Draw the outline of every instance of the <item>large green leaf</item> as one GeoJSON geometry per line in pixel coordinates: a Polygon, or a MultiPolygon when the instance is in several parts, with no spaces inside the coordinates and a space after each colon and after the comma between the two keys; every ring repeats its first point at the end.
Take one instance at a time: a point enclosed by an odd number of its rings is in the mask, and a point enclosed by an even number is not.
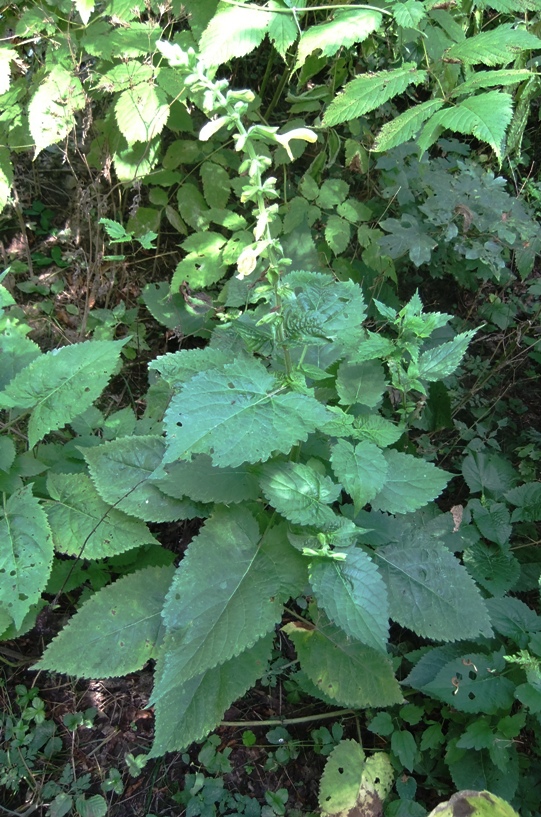
{"type": "Polygon", "coordinates": [[[82,449],[93,481],[102,499],[120,511],[146,521],[162,522],[193,518],[201,514],[202,509],[188,499],[174,498],[162,492],[156,483],[150,481],[151,476],[161,463],[165,450],[165,440],[160,436],[130,436],[120,438],[96,447],[82,449]]]}
{"type": "Polygon", "coordinates": [[[380,403],[388,385],[382,364],[376,360],[370,360],[358,363],[352,363],[344,361],[340,364],[336,381],[336,388],[342,405],[348,405],[359,404],[374,407],[380,403]]]}
{"type": "Polygon", "coordinates": [[[340,497],[341,486],[333,482],[329,477],[322,475],[307,465],[289,462],[285,463],[273,462],[262,467],[261,487],[264,494],[274,507],[284,516],[292,522],[303,525],[325,526],[334,522],[335,515],[329,506],[340,497]]]}
{"type": "MultiPolygon", "coordinates": [[[[300,34],[292,14],[277,13],[270,15],[268,27],[268,35],[275,48],[282,58],[285,59],[287,51],[300,34]]],[[[284,9],[281,0],[270,0],[269,7],[273,9],[284,9]]]]}
{"type": "Polygon", "coordinates": [[[38,601],[49,577],[53,558],[53,543],[47,518],[38,500],[32,494],[32,486],[29,485],[15,492],[8,498],[0,512],[0,595],[3,606],[14,621],[16,628],[20,627],[31,606],[38,601]]]}
{"type": "Polygon", "coordinates": [[[238,655],[273,629],[281,614],[279,595],[281,580],[274,565],[262,549],[258,524],[245,508],[230,507],[218,509],[206,522],[200,533],[190,544],[178,569],[165,604],[163,614],[167,630],[164,646],[164,663],[162,675],[155,687],[152,698],[154,703],[175,687],[238,655]]]}
{"type": "Polygon", "coordinates": [[[191,461],[179,461],[166,466],[167,477],[156,480],[156,485],[166,494],[172,497],[182,498],[188,496],[195,501],[208,503],[213,502],[226,504],[242,502],[248,500],[255,500],[259,498],[259,482],[254,472],[246,466],[220,468],[213,465],[209,455],[195,455],[191,461]]]}
{"type": "Polygon", "coordinates": [[[105,678],[125,675],[141,669],[149,659],[157,657],[164,631],[161,613],[167,591],[174,575],[174,566],[158,567],[152,566],[123,577],[103,588],[88,599],[49,645],[41,659],[34,668],[48,670],[88,678],[105,678]]]}
{"type": "Polygon", "coordinates": [[[215,66],[228,61],[235,57],[242,57],[254,50],[262,41],[265,35],[272,15],[267,12],[245,7],[242,8],[223,4],[211,19],[200,40],[199,47],[201,58],[206,65],[215,66]]]}
{"type": "Polygon", "coordinates": [[[287,624],[283,629],[293,641],[303,669],[317,688],[344,706],[359,708],[391,706],[402,701],[402,695],[389,659],[370,647],[350,639],[342,630],[328,622],[322,613],[316,626],[293,622],[287,624]]]}
{"type": "Polygon", "coordinates": [[[209,453],[215,466],[237,466],[247,462],[266,461],[275,450],[287,453],[296,442],[307,440],[307,435],[326,421],[325,407],[309,395],[286,391],[257,359],[240,359],[234,363],[226,365],[220,370],[208,370],[193,377],[172,400],[165,417],[168,449],[165,458],[165,463],[190,457],[194,453],[209,453]]]}
{"type": "Polygon", "coordinates": [[[0,357],[2,361],[2,365],[0,368],[0,401],[2,397],[1,391],[11,382],[16,375],[24,369],[37,358],[41,356],[41,351],[39,347],[35,342],[13,330],[8,327],[0,334],[0,357]]]}
{"type": "Polygon", "coordinates": [[[459,814],[466,814],[470,817],[518,817],[517,813],[506,801],[486,790],[480,791],[467,790],[455,793],[448,802],[442,803],[429,813],[428,817],[455,817],[459,814]]]}
{"type": "Polygon", "coordinates": [[[127,341],[89,341],[60,348],[41,356],[15,376],[0,395],[0,408],[18,407],[32,409],[28,428],[29,446],[33,447],[49,432],[60,428],[87,409],[100,394],[115,369],[122,347],[127,341]]]}
{"type": "Polygon", "coordinates": [[[509,711],[513,704],[515,685],[512,680],[503,676],[501,656],[470,652],[461,655],[446,663],[433,680],[423,687],[422,691],[446,702],[457,710],[470,713],[482,713],[491,714],[500,711],[509,711]]]}
{"type": "Polygon", "coordinates": [[[419,378],[430,382],[443,379],[454,372],[462,360],[469,344],[477,330],[471,330],[459,334],[451,341],[439,345],[420,354],[418,363],[419,373],[419,378]]]}
{"type": "Polygon", "coordinates": [[[513,99],[510,94],[498,91],[491,91],[480,95],[468,97],[452,108],[446,108],[435,113],[426,123],[418,139],[419,146],[423,152],[428,149],[445,129],[453,130],[463,134],[470,134],[490,145],[501,161],[503,152],[505,135],[513,115],[513,99]]]}
{"type": "Polygon", "coordinates": [[[449,478],[447,473],[430,463],[407,454],[393,450],[389,450],[382,453],[388,465],[388,475],[384,485],[371,502],[373,510],[380,510],[395,514],[412,512],[422,507],[441,494],[447,483],[449,478]]]}
{"type": "Polygon", "coordinates": [[[143,522],[132,518],[104,502],[97,492],[89,477],[83,474],[66,474],[49,472],[47,485],[52,501],[47,503],[46,508],[56,550],[66,554],[91,559],[99,559],[115,555],[145,544],[158,544],[143,522]]]}
{"type": "Polygon", "coordinates": [[[31,134],[35,144],[35,155],[39,154],[44,148],[57,143],[66,137],[75,126],[75,112],[82,109],[86,102],[86,97],[80,80],[74,73],[57,64],[51,70],[40,85],[30,101],[28,108],[28,120],[31,134]]]}
{"type": "Polygon", "coordinates": [[[391,618],[421,636],[442,641],[453,641],[491,634],[490,620],[483,600],[476,586],[466,570],[449,550],[427,533],[418,532],[399,542],[377,548],[374,552],[374,557],[387,586],[391,618]]]}
{"type": "Polygon", "coordinates": [[[505,65],[511,62],[524,50],[539,50],[541,46],[541,40],[533,34],[524,29],[515,27],[513,23],[499,24],[495,29],[478,34],[452,46],[446,51],[445,58],[452,60],[458,60],[468,65],[473,65],[481,63],[490,66],[505,65]]]}
{"type": "Polygon", "coordinates": [[[465,82],[457,86],[450,95],[452,97],[460,96],[473,93],[473,91],[488,87],[515,85],[524,81],[535,75],[530,71],[526,69],[503,69],[494,71],[477,71],[465,82]]]}
{"type": "MultiPolygon", "coordinates": [[[[299,338],[300,342],[321,345],[333,340],[333,350],[355,350],[366,334],[361,324],[366,315],[366,306],[361,287],[352,281],[336,281],[331,275],[300,270],[292,272],[283,277],[281,293],[284,305],[284,320],[286,328],[292,338],[299,338]]],[[[336,187],[331,191],[336,194],[336,187]]]]}
{"type": "Polygon", "coordinates": [[[333,815],[347,813],[354,807],[356,803],[366,758],[363,749],[356,740],[342,740],[334,748],[329,756],[320,782],[319,801],[320,808],[324,814],[333,815]]]}
{"type": "Polygon", "coordinates": [[[373,9],[356,9],[340,9],[335,13],[333,21],[308,27],[302,34],[298,48],[295,70],[303,65],[310,54],[316,50],[321,50],[322,56],[332,56],[343,47],[348,47],[357,42],[361,42],[380,27],[382,20],[382,15],[373,9]]]}
{"type": "Polygon", "coordinates": [[[0,213],[8,202],[13,182],[13,170],[10,158],[10,152],[8,148],[4,147],[0,147],[0,213]]]}
{"type": "Polygon", "coordinates": [[[333,101],[329,106],[324,117],[324,125],[331,126],[359,117],[381,106],[390,99],[406,90],[409,85],[423,83],[427,77],[427,72],[418,70],[415,63],[406,63],[398,69],[362,75],[347,83],[344,89],[333,101]]]}
{"type": "Polygon", "coordinates": [[[346,558],[342,561],[331,559],[318,559],[312,565],[310,571],[310,580],[318,605],[323,608],[331,620],[336,624],[349,636],[385,654],[389,631],[389,613],[386,586],[374,563],[366,553],[358,548],[350,548],[342,552],[346,558]]]}
{"type": "Polygon", "coordinates": [[[376,152],[387,151],[409,140],[415,136],[424,122],[444,104],[442,99],[436,98],[413,106],[384,125],[377,136],[372,150],[376,152]]]}
{"type": "Polygon", "coordinates": [[[382,488],[386,481],[388,469],[387,461],[379,448],[372,443],[364,441],[355,446],[345,440],[341,439],[332,447],[331,459],[333,470],[345,489],[353,499],[356,512],[373,499],[382,488]]]}
{"type": "MultiPolygon", "coordinates": [[[[269,634],[238,656],[191,679],[174,684],[169,691],[159,698],[155,705],[155,738],[149,757],[160,756],[170,751],[180,751],[195,741],[201,740],[217,727],[226,710],[252,686],[265,671],[272,647],[272,635],[269,634]]],[[[160,686],[163,677],[165,660],[163,656],[157,661],[156,676],[156,686],[160,686]]]]}
{"type": "Polygon", "coordinates": [[[169,107],[165,94],[160,88],[155,88],[146,81],[128,89],[120,94],[115,106],[115,115],[119,129],[130,146],[137,142],[147,142],[160,133],[163,129],[169,115],[169,107]]]}

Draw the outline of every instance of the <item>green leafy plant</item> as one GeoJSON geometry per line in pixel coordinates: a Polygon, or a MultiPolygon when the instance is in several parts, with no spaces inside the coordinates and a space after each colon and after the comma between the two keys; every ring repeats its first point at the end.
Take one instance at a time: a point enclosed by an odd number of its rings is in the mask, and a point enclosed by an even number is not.
{"type": "MultiPolygon", "coordinates": [[[[232,309],[228,320],[215,327],[208,348],[168,354],[150,364],[169,396],[162,426],[167,434],[134,434],[81,448],[88,474],[79,473],[77,491],[98,493],[103,528],[116,513],[135,521],[165,519],[189,506],[207,520],[177,569],[153,566],[123,577],[90,598],[50,646],[38,666],[83,675],[117,675],[139,668],[152,656],[158,657],[155,686],[156,737],[152,755],[184,746],[210,732],[229,705],[263,674],[270,654],[273,632],[287,600],[309,594],[314,600],[304,616],[297,615],[283,628],[294,644],[310,689],[345,707],[389,706],[403,699],[388,651],[389,617],[427,638],[446,641],[491,634],[489,617],[480,592],[445,541],[454,535],[452,517],[433,508],[429,529],[420,535],[414,515],[443,491],[449,475],[397,446],[406,433],[415,405],[412,395],[425,393],[427,384],[449,375],[462,360],[471,332],[439,344],[433,334],[448,324],[451,315],[424,313],[418,294],[399,312],[378,302],[388,331],[370,331],[362,324],[367,311],[360,286],[319,272],[288,271],[272,232],[274,182],[261,177],[269,163],[254,145],[282,138],[272,129],[241,126],[246,93],[224,91],[224,81],[208,80],[194,55],[167,46],[168,55],[197,95],[205,87],[208,110],[226,110],[213,127],[232,125],[239,129],[238,146],[247,156],[243,197],[255,203],[256,241],[238,258],[239,282],[253,305],[245,310],[232,309]],[[398,516],[402,540],[380,545],[380,524],[398,516]],[[90,630],[101,634],[81,659],[80,640],[90,630]],[[257,281],[262,260],[267,264],[266,280],[257,281]],[[460,598],[451,589],[460,583],[460,598]]],[[[48,475],[48,522],[62,530],[64,507],[76,484],[59,473],[48,475]]],[[[17,402],[17,377],[5,388],[3,400],[17,402]]],[[[105,529],[98,555],[106,555],[115,541],[105,529]]],[[[69,419],[61,411],[58,420],[49,414],[48,431],[69,419]]],[[[36,423],[32,408],[28,434],[36,423]]]]}

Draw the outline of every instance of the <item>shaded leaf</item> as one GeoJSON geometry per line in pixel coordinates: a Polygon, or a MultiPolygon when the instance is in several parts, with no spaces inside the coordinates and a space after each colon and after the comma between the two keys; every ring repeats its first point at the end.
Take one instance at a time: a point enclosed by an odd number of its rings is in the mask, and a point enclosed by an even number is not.
{"type": "Polygon", "coordinates": [[[441,493],[447,484],[449,477],[447,473],[430,463],[407,454],[393,450],[389,450],[382,453],[388,465],[388,475],[384,486],[371,501],[373,510],[381,510],[390,513],[407,513],[421,508],[441,493]]]}
{"type": "Polygon", "coordinates": [[[41,660],[35,665],[35,669],[45,669],[85,678],[104,678],[121,676],[142,669],[148,660],[156,657],[164,632],[161,612],[166,594],[174,575],[174,566],[158,567],[151,566],[123,577],[103,588],[87,600],[48,646],[41,660]]]}

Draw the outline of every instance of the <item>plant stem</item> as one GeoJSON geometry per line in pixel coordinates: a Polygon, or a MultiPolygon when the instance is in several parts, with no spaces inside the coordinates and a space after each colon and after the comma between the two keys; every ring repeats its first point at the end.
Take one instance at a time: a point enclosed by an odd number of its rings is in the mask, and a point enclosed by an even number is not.
{"type": "Polygon", "coordinates": [[[279,726],[305,723],[349,715],[355,715],[355,711],[351,709],[344,709],[331,712],[308,716],[293,718],[281,718],[256,721],[222,721],[220,725],[223,726],[248,727],[267,726],[279,726]]]}

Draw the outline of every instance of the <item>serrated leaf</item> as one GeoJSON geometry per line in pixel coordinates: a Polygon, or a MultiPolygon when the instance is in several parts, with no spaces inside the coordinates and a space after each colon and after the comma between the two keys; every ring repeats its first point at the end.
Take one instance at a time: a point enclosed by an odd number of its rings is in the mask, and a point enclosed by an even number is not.
{"type": "Polygon", "coordinates": [[[514,85],[524,81],[535,75],[530,71],[526,69],[504,69],[493,71],[477,71],[465,82],[457,86],[450,95],[452,97],[465,95],[477,90],[488,87],[514,85]]]}
{"type": "Polygon", "coordinates": [[[281,603],[278,597],[282,581],[273,564],[263,551],[257,522],[245,508],[230,507],[218,509],[206,522],[198,536],[189,545],[175,576],[163,610],[167,634],[165,639],[163,672],[153,692],[152,703],[157,701],[176,687],[240,654],[273,629],[281,614],[281,603]]]}
{"type": "MultiPolygon", "coordinates": [[[[282,278],[285,319],[291,333],[295,330],[295,321],[301,322],[298,334],[301,341],[326,346],[330,340],[334,341],[332,351],[336,356],[336,349],[355,349],[364,335],[362,323],[366,315],[366,306],[361,288],[352,281],[336,281],[331,275],[299,270],[288,274],[282,278]],[[317,324],[317,334],[307,332],[306,340],[303,339],[303,327],[312,323],[317,324]],[[292,313],[292,321],[288,317],[289,308],[292,313]]],[[[334,355],[332,362],[337,359],[334,355]]]]}
{"type": "Polygon", "coordinates": [[[398,2],[393,5],[393,14],[398,25],[404,28],[411,28],[416,29],[420,21],[426,17],[426,11],[424,3],[414,0],[405,0],[405,2],[398,2]]]}
{"type": "Polygon", "coordinates": [[[345,201],[351,185],[340,179],[326,179],[319,189],[316,200],[316,204],[320,207],[326,209],[330,209],[336,207],[345,201]]]}
{"type": "Polygon", "coordinates": [[[392,450],[382,452],[388,464],[388,476],[384,486],[371,502],[373,510],[380,510],[395,514],[400,513],[409,513],[422,507],[441,493],[447,484],[449,476],[446,472],[438,468],[431,463],[416,458],[411,455],[392,450]]]}
{"type": "Polygon", "coordinates": [[[383,126],[376,137],[372,150],[376,152],[387,151],[413,138],[420,129],[423,123],[444,104],[442,99],[435,98],[414,106],[410,108],[383,126]]]}
{"type": "Polygon", "coordinates": [[[101,74],[98,82],[98,86],[109,92],[114,91],[119,92],[143,83],[150,83],[154,74],[154,69],[152,65],[142,63],[137,60],[129,60],[114,66],[112,69],[101,74]]]}
{"type": "Polygon", "coordinates": [[[459,365],[463,358],[467,350],[469,343],[476,333],[476,329],[457,334],[453,340],[430,349],[419,356],[418,366],[419,370],[419,377],[424,380],[431,382],[443,379],[453,373],[459,365]]]}
{"type": "Polygon", "coordinates": [[[163,522],[195,518],[202,510],[188,499],[174,498],[162,492],[156,484],[150,481],[152,474],[161,463],[165,450],[165,440],[160,436],[128,436],[91,448],[83,448],[82,452],[89,467],[91,477],[102,499],[109,504],[129,515],[151,522],[163,522]]]}
{"type": "Polygon", "coordinates": [[[341,486],[336,484],[328,477],[322,475],[307,465],[290,462],[284,463],[277,462],[264,465],[261,470],[261,488],[266,497],[279,512],[293,523],[304,525],[326,526],[333,523],[335,515],[329,506],[338,499],[341,492],[341,486]]]}
{"type": "Polygon", "coordinates": [[[212,18],[202,35],[199,44],[200,55],[204,63],[209,66],[216,66],[226,62],[236,57],[242,57],[254,50],[263,40],[270,22],[271,14],[244,7],[221,6],[212,18]]]}
{"type": "Polygon", "coordinates": [[[465,549],[462,557],[464,565],[476,583],[490,592],[493,596],[502,596],[514,587],[520,576],[520,562],[509,552],[504,552],[498,547],[490,546],[482,542],[478,542],[465,549]]]}
{"type": "Polygon", "coordinates": [[[532,482],[513,488],[505,493],[505,498],[517,508],[513,511],[512,522],[523,521],[537,521],[541,520],[541,482],[532,482]]]}
{"type": "Polygon", "coordinates": [[[446,108],[435,113],[426,123],[417,141],[421,151],[425,151],[438,137],[442,130],[447,129],[453,130],[463,134],[471,134],[490,145],[500,161],[502,156],[506,131],[513,115],[513,100],[510,94],[498,91],[492,91],[487,93],[469,97],[463,100],[453,108],[446,108]]]}
{"type": "Polygon", "coordinates": [[[344,219],[336,215],[331,215],[327,221],[325,228],[325,240],[335,255],[339,255],[346,250],[349,244],[351,236],[351,229],[349,223],[344,219]]]}
{"type": "Polygon", "coordinates": [[[512,597],[486,599],[486,604],[492,625],[497,632],[512,640],[521,648],[525,648],[529,641],[531,634],[541,630],[541,618],[529,607],[519,599],[512,597]]]}
{"type": "Polygon", "coordinates": [[[121,93],[115,105],[115,116],[120,131],[130,146],[137,142],[148,142],[162,131],[169,115],[169,107],[165,94],[160,88],[156,88],[148,83],[141,83],[121,93]]]}
{"type": "Polygon", "coordinates": [[[35,144],[35,157],[45,148],[57,143],[64,139],[76,125],[74,114],[85,106],[86,98],[83,87],[77,76],[59,65],[55,65],[47,75],[32,97],[28,106],[28,121],[31,134],[35,144]]]}
{"type": "Polygon", "coordinates": [[[6,94],[9,89],[11,78],[11,62],[17,59],[18,55],[15,49],[10,48],[2,44],[0,48],[0,69],[1,73],[0,80],[0,95],[6,94]]]}
{"type": "Polygon", "coordinates": [[[352,435],[357,439],[366,440],[373,443],[382,448],[392,445],[399,440],[403,433],[402,429],[379,414],[371,414],[356,418],[354,431],[352,435]]]}
{"type": "Polygon", "coordinates": [[[415,63],[405,63],[402,67],[389,71],[382,71],[372,74],[363,75],[346,84],[345,88],[333,101],[329,106],[324,116],[324,125],[331,126],[359,117],[383,105],[386,101],[403,92],[411,84],[419,84],[425,81],[427,77],[427,72],[417,70],[415,63]]]}
{"type": "Polygon", "coordinates": [[[365,763],[365,755],[363,749],[356,740],[341,740],[334,748],[328,758],[320,782],[318,802],[323,814],[334,815],[343,812],[347,813],[356,803],[365,763]]]}
{"type": "Polygon", "coordinates": [[[106,817],[108,810],[108,806],[103,796],[99,795],[88,796],[82,794],[75,797],[75,805],[76,813],[81,817],[106,817]]]}
{"type": "Polygon", "coordinates": [[[344,361],[340,364],[336,381],[336,388],[342,405],[348,405],[359,404],[373,407],[379,404],[388,385],[382,364],[375,360],[358,363],[352,363],[344,361]]]}
{"type": "Polygon", "coordinates": [[[343,9],[336,12],[332,21],[318,25],[311,26],[302,33],[298,48],[295,70],[302,66],[310,54],[316,50],[321,50],[322,56],[332,56],[343,47],[348,47],[357,42],[361,42],[380,27],[382,20],[382,15],[375,10],[361,9],[343,9]]]}
{"type": "Polygon", "coordinates": [[[487,609],[475,584],[465,569],[448,549],[428,534],[417,533],[408,539],[378,548],[374,551],[374,559],[387,586],[391,618],[423,637],[445,641],[453,641],[491,634],[491,628],[487,609]]]}
{"type": "Polygon", "coordinates": [[[66,474],[49,472],[47,485],[52,501],[47,503],[46,508],[56,550],[64,554],[91,559],[100,559],[115,555],[145,544],[158,544],[157,540],[152,536],[143,522],[132,518],[112,507],[101,499],[89,477],[83,474],[66,474]]]}
{"type": "Polygon", "coordinates": [[[311,680],[319,689],[342,705],[358,708],[391,706],[402,701],[402,695],[388,658],[369,647],[349,639],[342,630],[329,623],[321,613],[318,625],[311,627],[293,621],[282,628],[293,641],[303,669],[311,680]]]}
{"type": "Polygon", "coordinates": [[[14,621],[16,628],[20,628],[26,615],[32,606],[37,603],[47,583],[53,561],[53,543],[47,518],[37,498],[32,495],[32,486],[28,485],[14,492],[5,502],[0,517],[0,594],[3,607],[14,621]]]}
{"type": "MultiPolygon", "coordinates": [[[[287,51],[295,41],[299,35],[299,31],[295,22],[293,14],[276,13],[269,16],[268,35],[275,48],[282,58],[285,59],[287,51]]],[[[282,3],[275,0],[271,0],[269,7],[273,9],[283,9],[282,3]]]]}
{"type": "Polygon", "coordinates": [[[173,578],[175,570],[173,566],[159,567],[152,566],[123,577],[103,588],[88,599],[49,645],[43,656],[34,668],[87,678],[104,678],[121,676],[142,669],[148,660],[157,656],[164,630],[161,613],[166,594],[173,578]]]}
{"type": "Polygon", "coordinates": [[[208,347],[197,349],[181,350],[159,356],[149,363],[149,370],[158,371],[171,387],[176,388],[189,380],[195,375],[208,369],[232,362],[232,356],[216,348],[208,347]]]}
{"type": "Polygon", "coordinates": [[[90,16],[94,10],[95,6],[95,0],[74,0],[75,7],[78,12],[85,27],[88,23],[90,16]]]}
{"type": "Polygon", "coordinates": [[[229,176],[226,170],[220,165],[211,161],[206,161],[201,165],[200,172],[203,187],[203,191],[206,202],[212,208],[226,208],[230,195],[231,189],[229,176]]]}
{"type": "Polygon", "coordinates": [[[432,681],[424,686],[422,691],[448,703],[455,709],[465,712],[493,714],[500,711],[509,711],[513,703],[514,682],[506,678],[496,669],[494,656],[471,651],[453,659],[444,666],[432,681]]]}
{"type": "Polygon", "coordinates": [[[166,468],[167,476],[156,481],[158,488],[169,496],[180,498],[187,496],[198,502],[213,502],[227,504],[259,499],[259,482],[254,472],[245,466],[223,468],[219,468],[213,465],[210,456],[204,455],[197,455],[190,461],[181,461],[172,463],[166,468]]]}
{"type": "Polygon", "coordinates": [[[323,608],[331,620],[349,636],[386,655],[389,627],[389,616],[386,587],[374,563],[365,552],[358,548],[350,548],[343,552],[346,557],[343,562],[332,559],[318,559],[312,565],[310,571],[310,580],[318,605],[323,608]]]}
{"type": "Polygon", "coordinates": [[[220,370],[210,370],[194,376],[172,400],[165,417],[168,448],[164,463],[187,458],[193,453],[208,453],[217,466],[237,466],[247,462],[267,461],[274,451],[288,452],[295,443],[306,440],[307,435],[326,420],[325,407],[309,395],[285,391],[259,361],[251,358],[226,365],[220,370]]]}
{"type": "Polygon", "coordinates": [[[353,499],[356,512],[373,499],[382,488],[387,478],[388,466],[383,454],[377,446],[369,442],[362,442],[355,446],[344,440],[339,440],[332,448],[331,459],[333,470],[345,489],[353,499]]]}
{"type": "MultiPolygon", "coordinates": [[[[155,738],[149,757],[158,757],[170,751],[180,751],[195,741],[201,740],[217,727],[227,709],[249,689],[265,671],[272,647],[272,637],[270,634],[236,657],[189,680],[175,685],[155,703],[155,738]]],[[[158,660],[156,671],[156,685],[160,686],[164,671],[164,657],[158,660]]]]}
{"type": "Polygon", "coordinates": [[[57,349],[42,355],[13,378],[0,395],[0,408],[20,407],[32,409],[28,427],[29,447],[34,447],[47,433],[61,428],[72,419],[87,409],[100,394],[115,369],[122,347],[127,341],[88,341],[57,349]]]}
{"type": "Polygon", "coordinates": [[[505,23],[499,25],[493,30],[480,33],[454,45],[445,52],[445,58],[460,61],[467,65],[473,65],[481,63],[489,66],[506,65],[517,57],[522,51],[531,49],[538,50],[541,46],[541,40],[533,34],[521,28],[516,28],[513,23],[505,23]]]}

